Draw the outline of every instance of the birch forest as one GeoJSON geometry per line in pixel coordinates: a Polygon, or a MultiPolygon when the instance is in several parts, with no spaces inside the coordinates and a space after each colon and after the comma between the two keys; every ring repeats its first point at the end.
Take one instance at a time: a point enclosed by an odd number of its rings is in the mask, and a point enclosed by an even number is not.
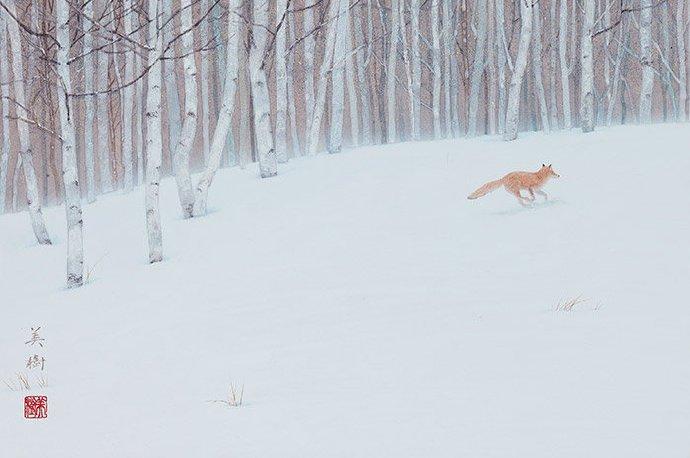
{"type": "Polygon", "coordinates": [[[163,261],[165,246],[159,206],[160,179],[174,177],[183,219],[205,216],[214,177],[221,167],[244,167],[256,162],[261,179],[281,173],[281,164],[299,156],[334,153],[357,146],[493,134],[512,142],[524,131],[572,130],[575,136],[612,124],[687,121],[688,65],[690,5],[682,0],[0,0],[0,75],[1,87],[0,212],[27,212],[27,226],[39,244],[51,244],[51,228],[45,225],[42,207],[64,204],[67,229],[66,285],[73,288],[85,282],[83,236],[90,223],[82,218],[82,206],[110,192],[141,192],[146,224],[140,235],[148,241],[148,262],[163,261]]]}

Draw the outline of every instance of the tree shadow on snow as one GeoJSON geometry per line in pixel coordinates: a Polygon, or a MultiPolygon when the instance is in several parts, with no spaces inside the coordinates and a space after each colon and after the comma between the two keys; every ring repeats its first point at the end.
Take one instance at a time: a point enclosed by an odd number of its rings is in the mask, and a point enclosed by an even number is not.
{"type": "Polygon", "coordinates": [[[520,206],[516,206],[515,208],[509,210],[505,210],[498,212],[493,212],[492,215],[503,216],[507,216],[520,214],[528,212],[535,211],[543,209],[550,207],[559,206],[566,203],[558,199],[552,199],[547,201],[538,201],[529,206],[524,207],[520,206]]]}

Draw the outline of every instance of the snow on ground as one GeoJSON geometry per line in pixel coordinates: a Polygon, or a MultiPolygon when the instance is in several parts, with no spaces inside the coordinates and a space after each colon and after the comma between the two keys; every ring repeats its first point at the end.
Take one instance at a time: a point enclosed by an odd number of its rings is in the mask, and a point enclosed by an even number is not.
{"type": "Polygon", "coordinates": [[[162,183],[165,262],[147,265],[142,192],[107,195],[85,209],[86,250],[91,282],[80,290],[64,290],[64,209],[46,210],[54,247],[36,246],[26,214],[0,216],[0,378],[9,380],[35,351],[25,344],[31,326],[42,326],[49,387],[30,391],[49,396],[49,419],[41,421],[23,419],[22,396],[0,384],[0,457],[459,457],[687,457],[690,452],[690,312],[688,305],[690,124],[604,129],[592,134],[568,133],[524,135],[513,144],[490,138],[390,145],[291,161],[275,179],[259,180],[256,169],[222,171],[211,189],[211,215],[191,221],[180,220],[173,180],[162,183]],[[474,202],[465,197],[481,184],[512,170],[535,170],[545,161],[563,176],[545,187],[553,200],[524,210],[502,189],[474,202]],[[244,406],[235,409],[206,401],[225,398],[229,383],[244,384],[244,406]],[[579,296],[589,300],[568,312],[554,312],[557,302],[579,296]]]}

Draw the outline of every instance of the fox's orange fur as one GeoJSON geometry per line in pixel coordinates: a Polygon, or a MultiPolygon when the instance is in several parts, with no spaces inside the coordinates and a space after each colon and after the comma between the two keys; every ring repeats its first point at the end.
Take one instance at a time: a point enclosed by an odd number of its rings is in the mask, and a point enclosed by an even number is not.
{"type": "Polygon", "coordinates": [[[516,197],[521,205],[525,206],[527,203],[535,201],[535,193],[543,196],[545,200],[548,200],[548,195],[540,189],[552,177],[556,178],[561,177],[552,169],[552,165],[543,165],[537,172],[527,172],[521,171],[509,173],[499,180],[492,181],[485,184],[468,196],[468,199],[476,199],[489,193],[502,186],[510,193],[516,197]],[[523,197],[520,192],[523,189],[529,191],[530,197],[523,197]]]}

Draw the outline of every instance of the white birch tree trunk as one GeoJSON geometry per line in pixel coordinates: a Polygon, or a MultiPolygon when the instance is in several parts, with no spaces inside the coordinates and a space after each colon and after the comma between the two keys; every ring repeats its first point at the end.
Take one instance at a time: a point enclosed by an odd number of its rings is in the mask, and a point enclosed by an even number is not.
{"type": "MultiPolygon", "coordinates": [[[[291,144],[293,157],[301,155],[303,151],[301,145],[297,124],[298,120],[297,115],[297,111],[295,107],[296,103],[296,94],[294,86],[295,80],[295,52],[290,52],[287,57],[287,90],[288,110],[290,122],[291,144]]],[[[290,40],[293,42],[296,38],[295,14],[291,14],[288,22],[289,28],[290,40]]]]}
{"type": "MultiPolygon", "coordinates": [[[[443,64],[444,92],[444,131],[446,137],[452,137],[452,102],[451,89],[452,85],[451,68],[452,55],[454,52],[454,38],[451,20],[452,20],[451,4],[456,2],[449,0],[441,0],[442,4],[443,22],[442,34],[443,48],[445,51],[443,57],[443,64]]],[[[482,1],[484,4],[486,0],[482,1]]]]}
{"type": "Polygon", "coordinates": [[[507,53],[507,45],[505,41],[505,27],[504,0],[495,0],[495,8],[496,30],[497,35],[496,39],[497,59],[498,89],[498,132],[502,135],[505,131],[506,104],[507,102],[506,79],[506,68],[508,56],[507,53]]]}
{"type": "Polygon", "coordinates": [[[439,0],[431,0],[431,15],[432,41],[432,56],[433,62],[432,66],[433,76],[432,99],[433,119],[433,138],[439,138],[441,134],[441,113],[440,109],[441,93],[441,58],[442,60],[439,26],[440,28],[439,13],[439,0]]]}
{"type": "Polygon", "coordinates": [[[220,108],[205,169],[197,185],[195,193],[194,216],[204,216],[207,212],[208,190],[221,163],[222,153],[231,125],[238,79],[238,66],[239,52],[238,47],[240,35],[238,24],[239,18],[237,11],[241,0],[230,0],[228,11],[228,43],[226,49],[226,63],[223,92],[220,108]]]}
{"type": "Polygon", "coordinates": [[[477,120],[479,108],[479,95],[481,88],[485,65],[484,53],[485,53],[487,33],[487,2],[481,0],[476,3],[476,17],[477,23],[476,34],[477,38],[474,55],[474,60],[472,68],[470,88],[470,97],[468,102],[469,110],[467,135],[472,137],[477,135],[477,120]]]}
{"type": "Polygon", "coordinates": [[[673,119],[678,120],[679,114],[673,85],[671,81],[672,73],[670,65],[671,59],[671,39],[670,35],[671,25],[671,21],[669,11],[670,10],[668,2],[664,2],[658,6],[661,10],[661,24],[666,25],[660,28],[660,34],[662,35],[663,53],[660,58],[663,64],[660,77],[664,91],[662,96],[664,111],[664,121],[668,121],[669,116],[669,112],[672,113],[673,119]]]}
{"type": "Polygon", "coordinates": [[[614,111],[618,98],[619,88],[621,84],[624,61],[626,56],[626,47],[628,46],[629,38],[629,34],[628,30],[629,26],[629,22],[626,18],[622,18],[619,28],[618,43],[619,43],[611,87],[611,97],[608,105],[606,122],[608,126],[612,124],[614,111]]]}
{"type": "Polygon", "coordinates": [[[271,112],[264,58],[267,40],[268,12],[269,2],[255,1],[253,5],[253,24],[249,60],[256,145],[259,162],[260,174],[263,179],[277,174],[277,163],[271,121],[271,112]]]}
{"type": "Polygon", "coordinates": [[[160,59],[163,43],[162,34],[159,30],[162,19],[162,0],[148,0],[148,16],[151,21],[148,28],[148,45],[156,49],[149,52],[148,90],[146,104],[146,120],[147,124],[146,141],[146,179],[145,194],[146,220],[149,250],[149,263],[162,262],[162,232],[160,210],[159,206],[160,170],[162,159],[162,114],[161,110],[162,100],[162,64],[160,59]]]}
{"type": "Polygon", "coordinates": [[[304,57],[305,79],[304,85],[305,109],[305,116],[307,127],[305,142],[306,150],[302,152],[312,154],[309,150],[310,145],[309,141],[311,120],[312,120],[315,100],[315,81],[314,76],[315,56],[314,58],[315,50],[316,36],[313,32],[315,25],[314,19],[317,10],[316,6],[305,10],[304,15],[304,34],[313,33],[305,39],[303,47],[304,51],[304,57]]]}
{"type": "MultiPolygon", "coordinates": [[[[146,103],[144,99],[144,90],[147,85],[148,76],[139,79],[136,83],[136,95],[137,97],[135,111],[135,119],[138,130],[135,141],[135,149],[137,164],[137,184],[142,185],[145,180],[145,171],[146,140],[144,135],[145,119],[145,109],[146,103]]],[[[136,72],[140,72],[146,63],[145,58],[140,56],[135,55],[134,67],[136,72]]],[[[144,26],[140,32],[142,41],[145,42],[148,38],[148,31],[144,26]]]]}
{"type": "Polygon", "coordinates": [[[338,38],[335,43],[335,49],[333,55],[333,68],[331,72],[331,107],[330,132],[328,138],[328,153],[338,153],[342,149],[343,143],[343,117],[345,101],[345,55],[347,51],[347,39],[346,35],[348,18],[347,17],[347,11],[348,7],[347,2],[341,2],[338,14],[338,19],[334,25],[338,30],[338,38]]]}
{"type": "Polygon", "coordinates": [[[548,34],[549,52],[549,77],[550,81],[549,93],[550,123],[552,129],[557,129],[559,125],[559,120],[557,94],[557,87],[558,49],[554,41],[558,34],[557,21],[557,2],[552,0],[550,7],[549,36],[548,34]]]}
{"type": "MultiPolygon", "coordinates": [[[[0,114],[2,117],[3,134],[2,143],[2,151],[0,151],[0,214],[7,212],[6,203],[8,186],[9,168],[9,160],[11,152],[9,137],[9,117],[10,113],[9,108],[9,84],[2,84],[0,87],[2,99],[1,101],[2,107],[0,114]]],[[[0,13],[0,81],[5,82],[9,81],[9,76],[8,67],[9,63],[7,49],[8,51],[7,40],[7,30],[5,22],[5,15],[0,13]]]]}
{"type": "MultiPolygon", "coordinates": [[[[319,74],[319,83],[316,92],[307,138],[307,151],[312,155],[318,151],[323,113],[325,109],[326,88],[327,78],[333,62],[333,57],[337,32],[337,23],[331,22],[328,27],[324,49],[324,55],[319,74]]],[[[340,8],[340,3],[346,0],[332,0],[330,3],[327,18],[335,18],[340,8]]]]}
{"type": "MultiPolygon", "coordinates": [[[[286,16],[282,26],[276,31],[275,50],[276,94],[275,145],[277,161],[281,163],[287,162],[287,97],[286,58],[285,53],[287,52],[286,43],[286,34],[288,17],[286,16]]],[[[286,12],[287,6],[287,0],[277,0],[275,12],[276,16],[276,28],[286,12]]]]}
{"type": "MultiPolygon", "coordinates": [[[[109,99],[109,95],[101,95],[94,99],[96,104],[96,115],[93,119],[94,126],[97,126],[98,134],[97,151],[99,167],[100,189],[103,194],[113,190],[111,167],[110,159],[111,159],[108,134],[109,124],[108,107],[109,99]]],[[[108,89],[108,79],[109,74],[108,67],[108,54],[99,52],[95,53],[95,69],[97,88],[98,91],[104,91],[108,89]]],[[[108,17],[104,12],[109,8],[109,0],[102,0],[96,4],[101,6],[97,17],[108,17]]],[[[93,44],[102,45],[100,41],[93,44]]]]}
{"type": "Polygon", "coordinates": [[[407,111],[410,122],[410,134],[416,130],[414,114],[414,98],[412,76],[411,59],[412,50],[408,43],[407,32],[405,25],[405,0],[398,3],[399,9],[399,17],[401,22],[400,26],[401,52],[404,65],[407,88],[407,96],[408,104],[407,111]]]}
{"type": "Polygon", "coordinates": [[[568,4],[567,0],[561,0],[559,35],[559,50],[562,96],[563,124],[564,129],[568,129],[572,128],[572,118],[570,96],[570,72],[568,64],[567,51],[568,44],[567,39],[569,27],[568,18],[568,4]]]}
{"type": "Polygon", "coordinates": [[[640,90],[639,111],[639,118],[641,123],[647,123],[651,122],[652,101],[652,95],[654,83],[654,70],[652,66],[652,14],[653,0],[640,0],[640,60],[642,67],[642,78],[640,90]]]}
{"type": "Polygon", "coordinates": [[[543,81],[542,56],[542,25],[540,3],[535,1],[533,8],[533,29],[534,37],[533,41],[534,45],[532,51],[532,58],[534,77],[534,84],[539,104],[541,124],[542,129],[547,132],[551,131],[548,114],[548,109],[543,81]]]}
{"type": "Polygon", "coordinates": [[[687,101],[687,81],[685,35],[687,28],[687,24],[684,19],[684,6],[686,2],[682,0],[678,0],[677,4],[676,19],[676,38],[678,61],[679,95],[679,117],[682,122],[688,120],[687,101]]]}
{"type": "MultiPolygon", "coordinates": [[[[610,33],[608,32],[604,34],[603,41],[603,56],[604,62],[603,69],[604,91],[605,96],[601,101],[602,109],[597,109],[597,114],[600,119],[605,117],[605,112],[611,101],[611,78],[610,37],[610,33]]],[[[603,2],[605,3],[599,7],[604,10],[600,15],[602,24],[607,25],[611,23],[611,8],[608,8],[607,2],[603,2]]],[[[601,120],[605,123],[605,118],[601,120]]]]}
{"type": "Polygon", "coordinates": [[[506,128],[503,138],[507,141],[511,141],[516,139],[518,130],[520,107],[520,94],[524,75],[528,60],[530,43],[532,34],[532,21],[533,17],[532,12],[533,5],[531,0],[519,0],[521,16],[521,27],[518,51],[510,84],[506,117],[506,128]]]}
{"type": "MultiPolygon", "coordinates": [[[[131,85],[124,89],[122,99],[123,105],[122,109],[123,113],[122,120],[123,124],[122,131],[123,180],[123,185],[125,193],[131,191],[134,186],[134,176],[133,133],[132,129],[134,116],[134,108],[135,86],[131,85]]],[[[132,0],[124,0],[123,7],[126,14],[122,19],[123,23],[124,34],[129,37],[132,33],[132,0]]],[[[130,81],[135,77],[134,60],[134,54],[130,52],[125,54],[124,59],[124,69],[123,76],[125,83],[130,81]]]]}
{"type": "Polygon", "coordinates": [[[349,20],[348,15],[349,7],[348,2],[341,2],[336,23],[338,39],[337,39],[334,52],[334,62],[331,74],[332,83],[331,96],[330,125],[330,131],[328,148],[330,153],[336,153],[341,151],[342,146],[344,111],[344,94],[345,66],[347,62],[348,46],[349,42],[347,35],[349,32],[349,20]]]}
{"type": "Polygon", "coordinates": [[[487,72],[488,99],[486,108],[487,112],[488,126],[488,133],[493,136],[497,130],[496,112],[498,99],[498,87],[496,63],[496,49],[494,40],[496,36],[495,30],[494,11],[494,0],[489,0],[487,7],[488,24],[487,37],[487,60],[486,64],[487,72]]]}
{"type": "Polygon", "coordinates": [[[594,77],[593,54],[593,42],[592,37],[595,18],[595,0],[583,0],[583,25],[581,33],[581,42],[580,46],[581,52],[580,110],[581,126],[583,132],[590,132],[594,130],[594,77]]]}
{"type": "MultiPolygon", "coordinates": [[[[209,85],[212,80],[210,70],[210,52],[200,52],[201,76],[199,80],[201,87],[202,117],[199,123],[202,131],[203,151],[204,158],[208,160],[208,156],[210,151],[210,102],[211,92],[209,89],[209,85]]],[[[207,21],[203,21],[199,26],[202,46],[207,45],[209,38],[209,27],[207,21]]],[[[201,10],[201,14],[207,11],[210,6],[209,0],[200,0],[201,10]]]]}
{"type": "MultiPolygon", "coordinates": [[[[24,175],[26,187],[26,197],[33,230],[39,244],[51,244],[44,220],[41,205],[37,179],[33,161],[33,154],[30,139],[30,133],[26,122],[18,121],[18,129],[19,133],[18,144],[21,160],[21,165],[24,175]]],[[[12,85],[18,113],[22,113],[26,106],[23,76],[23,58],[20,39],[21,38],[18,23],[10,18],[7,22],[10,49],[12,53],[12,62],[13,80],[12,85]]],[[[6,2],[6,6],[14,17],[17,17],[14,1],[6,2]]],[[[15,186],[15,197],[18,191],[15,186]]]]}
{"type": "Polygon", "coordinates": [[[357,58],[357,72],[360,90],[360,111],[362,118],[362,142],[369,145],[373,139],[371,121],[371,90],[366,73],[370,55],[371,43],[365,36],[363,31],[362,22],[356,14],[351,14],[352,21],[354,25],[354,39],[352,33],[350,38],[355,40],[352,47],[356,44],[360,47],[356,54],[357,58]]]}
{"type": "MultiPolygon", "coordinates": [[[[182,128],[173,155],[175,179],[183,218],[189,218],[193,216],[194,202],[194,194],[189,167],[189,156],[195,140],[197,131],[197,72],[194,54],[193,33],[187,33],[182,36],[182,46],[184,73],[184,88],[185,92],[184,107],[184,118],[182,122],[182,128]]],[[[181,31],[189,30],[193,27],[192,8],[192,0],[181,0],[181,31]]]]}
{"type": "Polygon", "coordinates": [[[62,144],[62,169],[67,226],[67,287],[77,287],[83,285],[83,266],[84,262],[82,230],[83,226],[80,191],[77,167],[76,136],[73,105],[69,96],[72,90],[70,71],[68,66],[70,45],[69,14],[68,0],[56,0],[55,7],[57,19],[56,28],[56,36],[58,44],[56,51],[57,69],[60,86],[57,90],[60,120],[62,144]]]}
{"type": "Polygon", "coordinates": [[[387,142],[390,143],[397,141],[397,130],[396,121],[397,115],[396,92],[396,77],[397,59],[399,35],[399,0],[391,0],[391,17],[390,40],[386,70],[387,80],[386,86],[387,94],[387,142]]]}
{"type": "MultiPolygon", "coordinates": [[[[85,119],[84,123],[85,149],[84,153],[85,169],[85,184],[87,201],[92,204],[96,199],[96,180],[94,150],[94,127],[96,108],[96,96],[90,96],[85,99],[85,119]]],[[[93,53],[89,53],[84,56],[83,62],[84,84],[85,92],[91,92],[95,91],[94,78],[95,73],[93,53]]],[[[85,34],[83,43],[85,52],[94,48],[94,42],[93,35],[88,31],[91,25],[90,21],[84,21],[85,34]]],[[[93,10],[93,1],[89,1],[84,4],[84,14],[89,17],[94,17],[93,10]]]]}
{"type": "Polygon", "coordinates": [[[411,29],[411,48],[412,86],[413,108],[412,117],[413,121],[412,138],[415,140],[421,140],[421,65],[419,40],[420,34],[420,0],[411,0],[410,5],[411,29]]]}
{"type": "Polygon", "coordinates": [[[357,65],[357,56],[355,50],[355,44],[350,26],[350,10],[348,7],[344,12],[346,23],[342,25],[343,34],[341,39],[347,44],[347,56],[345,60],[345,78],[347,86],[349,110],[350,128],[350,135],[352,146],[359,146],[359,127],[357,87],[355,74],[357,65]]]}

